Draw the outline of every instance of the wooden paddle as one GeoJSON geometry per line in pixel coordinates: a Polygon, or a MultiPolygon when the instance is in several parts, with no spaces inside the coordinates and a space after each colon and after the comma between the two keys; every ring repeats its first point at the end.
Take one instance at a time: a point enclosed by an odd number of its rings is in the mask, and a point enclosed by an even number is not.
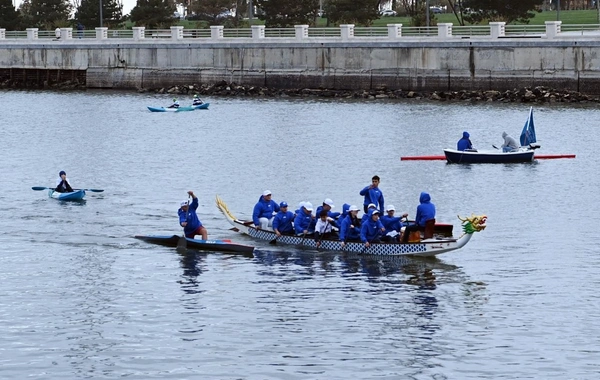
{"type": "MultiPolygon", "coordinates": [[[[104,192],[104,189],[72,189],[75,191],[82,190],[92,192],[104,192]]],[[[31,188],[33,189],[32,190],[38,191],[45,190],[49,189],[54,190],[54,188],[44,187],[35,186],[31,188]]]]}
{"type": "MultiPolygon", "coordinates": [[[[184,229],[183,234],[179,239],[177,246],[177,249],[187,249],[187,240],[185,234],[185,226],[183,227],[184,229]]],[[[186,217],[186,223],[189,216],[189,212],[190,204],[189,200],[190,196],[188,196],[187,208],[186,217]]]]}
{"type": "Polygon", "coordinates": [[[492,147],[496,149],[500,149],[498,147],[492,144],[492,147]]]}

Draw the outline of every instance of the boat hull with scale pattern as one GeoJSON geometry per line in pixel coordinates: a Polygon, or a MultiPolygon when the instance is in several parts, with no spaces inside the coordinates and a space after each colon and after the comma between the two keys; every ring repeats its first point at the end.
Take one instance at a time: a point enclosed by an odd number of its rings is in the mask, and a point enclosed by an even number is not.
{"type": "MultiPolygon", "coordinates": [[[[355,253],[376,256],[435,256],[447,252],[459,249],[466,245],[472,237],[472,233],[464,233],[460,238],[432,238],[413,243],[377,243],[371,244],[368,248],[363,242],[348,242],[342,247],[340,240],[329,240],[325,239],[321,240],[320,245],[318,249],[322,251],[335,251],[355,253]]],[[[313,249],[317,249],[316,240],[312,237],[308,237],[289,235],[282,235],[278,237],[273,231],[260,229],[254,227],[251,221],[243,221],[234,217],[228,209],[226,204],[217,196],[217,206],[237,232],[250,236],[256,239],[268,241],[275,244],[282,244],[313,249]]]]}

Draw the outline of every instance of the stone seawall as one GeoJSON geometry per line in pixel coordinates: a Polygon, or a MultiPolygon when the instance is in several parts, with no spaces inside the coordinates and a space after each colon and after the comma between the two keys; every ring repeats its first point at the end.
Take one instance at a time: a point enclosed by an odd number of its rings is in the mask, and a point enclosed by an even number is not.
{"type": "Polygon", "coordinates": [[[127,89],[158,88],[176,85],[211,84],[224,81],[241,85],[283,89],[316,88],[339,90],[375,90],[379,89],[413,91],[510,90],[518,88],[541,86],[590,94],[600,94],[600,39],[591,38],[576,40],[517,39],[479,40],[475,38],[438,41],[430,38],[417,41],[384,42],[376,41],[331,42],[255,41],[216,42],[146,41],[58,42],[0,43],[0,69],[67,70],[81,70],[86,72],[86,86],[90,88],[120,88],[127,89]]]}

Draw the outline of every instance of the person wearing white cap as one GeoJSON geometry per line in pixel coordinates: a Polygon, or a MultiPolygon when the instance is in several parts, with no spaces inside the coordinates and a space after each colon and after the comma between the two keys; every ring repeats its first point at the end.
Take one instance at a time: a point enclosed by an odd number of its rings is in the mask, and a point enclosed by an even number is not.
{"type": "Polygon", "coordinates": [[[351,205],[348,210],[348,215],[340,222],[339,239],[343,248],[347,241],[360,241],[360,221],[357,216],[359,209],[356,205],[351,205]]]}
{"type": "Polygon", "coordinates": [[[272,228],[273,217],[275,213],[279,212],[280,208],[276,202],[272,200],[272,194],[270,190],[265,190],[260,197],[253,210],[253,222],[255,227],[267,230],[272,228]]]}
{"type": "Polygon", "coordinates": [[[196,212],[198,205],[198,199],[192,191],[188,191],[188,195],[193,198],[190,205],[189,200],[181,202],[178,212],[180,225],[184,228],[185,237],[193,239],[197,235],[201,235],[203,240],[206,240],[208,236],[207,231],[199,219],[196,212]]]}
{"type": "Polygon", "coordinates": [[[362,216],[361,221],[361,226],[369,217],[369,212],[376,209],[376,205],[372,203],[368,205],[364,215],[362,216]]]}
{"type": "Polygon", "coordinates": [[[368,205],[372,203],[383,213],[384,207],[384,199],[383,194],[379,188],[380,178],[376,175],[372,177],[372,181],[371,185],[367,186],[361,190],[359,194],[364,197],[364,212],[367,213],[368,211],[368,205]]]}
{"type": "Polygon", "coordinates": [[[400,217],[395,217],[395,207],[392,205],[388,205],[386,208],[387,215],[383,215],[380,219],[384,227],[385,227],[384,236],[381,240],[389,241],[399,235],[400,230],[402,226],[401,219],[404,217],[408,216],[407,212],[400,217]]]}
{"type": "Polygon", "coordinates": [[[305,236],[309,233],[311,224],[314,218],[312,214],[313,208],[312,204],[309,202],[304,202],[302,206],[296,215],[294,221],[294,226],[296,235],[301,236],[305,236]]]}
{"type": "Polygon", "coordinates": [[[332,212],[331,210],[335,207],[333,202],[330,198],[326,198],[323,202],[322,206],[317,207],[315,214],[316,216],[320,215],[322,210],[326,210],[329,218],[333,219],[334,220],[330,223],[335,227],[339,227],[338,226],[335,220],[340,216],[340,212],[332,212]]]}
{"type": "Polygon", "coordinates": [[[373,243],[380,243],[380,237],[385,229],[379,219],[380,213],[377,209],[373,209],[369,211],[367,220],[361,225],[360,240],[365,243],[365,247],[369,247],[373,243]]]}

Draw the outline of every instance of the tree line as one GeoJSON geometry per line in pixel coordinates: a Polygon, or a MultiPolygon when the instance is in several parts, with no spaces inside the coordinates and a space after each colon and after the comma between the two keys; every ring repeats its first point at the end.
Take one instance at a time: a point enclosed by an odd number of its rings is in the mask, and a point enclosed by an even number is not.
{"type": "MultiPolygon", "coordinates": [[[[186,8],[189,19],[201,20],[210,25],[225,25],[229,27],[247,26],[247,17],[256,17],[264,21],[266,27],[276,27],[283,28],[301,24],[315,26],[319,17],[326,17],[327,25],[352,24],[363,26],[369,26],[380,17],[380,9],[389,6],[403,15],[410,16],[412,26],[423,26],[426,22],[426,4],[444,6],[448,13],[453,13],[459,25],[498,21],[527,23],[545,3],[543,0],[509,0],[505,1],[489,0],[293,0],[138,0],[130,15],[123,15],[123,5],[121,0],[102,0],[102,13],[98,0],[24,0],[18,9],[13,6],[12,0],[0,0],[0,27],[9,30],[23,30],[28,27],[36,27],[46,30],[52,30],[57,27],[66,27],[76,22],[91,28],[102,25],[111,28],[118,28],[126,21],[130,21],[137,26],[144,26],[148,28],[165,28],[178,23],[179,19],[174,16],[178,4],[186,8]]],[[[435,25],[437,21],[435,14],[429,13],[429,25],[435,25]]]]}

